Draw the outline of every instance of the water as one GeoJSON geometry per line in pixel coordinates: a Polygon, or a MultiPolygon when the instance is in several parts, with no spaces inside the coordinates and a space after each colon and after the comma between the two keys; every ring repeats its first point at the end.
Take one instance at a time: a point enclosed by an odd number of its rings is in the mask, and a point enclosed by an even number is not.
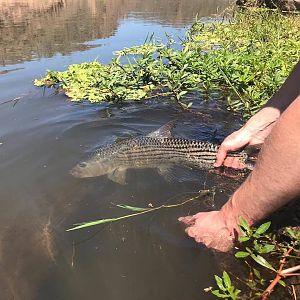
{"type": "Polygon", "coordinates": [[[64,70],[70,64],[98,59],[105,63],[111,59],[113,51],[143,42],[148,33],[154,32],[156,36],[163,36],[164,32],[174,35],[182,35],[196,16],[206,18],[226,7],[228,1],[196,0],[163,0],[159,1],[123,0],[100,1],[92,0],[50,0],[42,2],[25,0],[0,0],[0,194],[0,299],[90,299],[125,300],[212,299],[211,295],[203,293],[203,289],[213,284],[213,274],[219,273],[219,263],[214,254],[186,237],[182,225],[177,222],[178,216],[219,208],[238,183],[207,172],[194,171],[169,183],[150,170],[129,171],[128,185],[123,186],[113,183],[104,177],[85,179],[76,179],[69,175],[69,170],[91,150],[120,138],[149,133],[170,120],[176,120],[175,136],[208,140],[220,140],[228,133],[239,127],[239,118],[225,111],[222,102],[207,102],[199,96],[195,104],[200,114],[183,113],[169,101],[118,105],[70,104],[65,96],[45,93],[31,84],[34,79],[43,76],[47,69],[64,70]],[[151,215],[76,232],[66,232],[74,223],[126,214],[124,210],[114,207],[112,203],[124,203],[135,206],[158,205],[183,201],[201,189],[218,185],[218,192],[214,201],[202,201],[171,210],[162,211],[151,215]]]}

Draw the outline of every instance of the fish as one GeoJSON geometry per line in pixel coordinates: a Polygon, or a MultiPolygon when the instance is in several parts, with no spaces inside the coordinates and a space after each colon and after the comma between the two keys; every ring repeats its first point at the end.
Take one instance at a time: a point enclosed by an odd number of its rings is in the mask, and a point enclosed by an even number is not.
{"type": "MultiPolygon", "coordinates": [[[[156,169],[162,177],[169,178],[172,167],[176,165],[192,169],[194,168],[204,170],[214,169],[214,164],[218,150],[220,145],[205,141],[180,138],[173,138],[171,132],[172,124],[168,123],[157,130],[145,136],[136,137],[122,140],[98,149],[86,160],[76,165],[70,172],[74,177],[81,178],[93,177],[106,175],[111,180],[122,185],[126,184],[126,173],[128,169],[145,169],[147,168],[156,169]]],[[[245,169],[252,170],[254,166],[247,152],[243,150],[241,151],[230,152],[229,156],[234,156],[239,158],[245,165],[245,169]]]]}

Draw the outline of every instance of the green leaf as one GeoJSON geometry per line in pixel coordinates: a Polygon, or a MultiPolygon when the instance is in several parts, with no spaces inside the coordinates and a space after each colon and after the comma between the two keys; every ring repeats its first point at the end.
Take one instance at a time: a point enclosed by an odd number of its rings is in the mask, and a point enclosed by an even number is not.
{"type": "Polygon", "coordinates": [[[218,277],[220,276],[215,275],[214,278],[215,276],[215,280],[217,284],[220,289],[220,290],[225,291],[226,291],[226,288],[224,287],[222,278],[218,277]]]}
{"type": "Polygon", "coordinates": [[[278,283],[282,285],[284,287],[286,287],[286,283],[282,280],[279,280],[278,283]]]}
{"type": "Polygon", "coordinates": [[[235,257],[238,258],[244,258],[249,256],[251,254],[249,252],[239,251],[235,253],[235,257]]]}
{"type": "Polygon", "coordinates": [[[211,293],[219,298],[225,298],[223,299],[227,298],[228,300],[228,295],[226,294],[221,294],[219,290],[213,290],[211,293]]]}
{"type": "Polygon", "coordinates": [[[115,204],[115,206],[126,209],[132,211],[137,212],[146,211],[152,208],[147,208],[135,207],[127,205],[119,204],[115,204]]]}
{"type": "Polygon", "coordinates": [[[181,91],[179,94],[180,98],[181,97],[189,92],[187,91],[181,91]]]}
{"type": "Polygon", "coordinates": [[[276,272],[276,271],[269,262],[266,261],[266,259],[259,255],[251,254],[252,259],[262,266],[271,270],[275,272],[276,272]]]}
{"type": "Polygon", "coordinates": [[[265,244],[262,248],[261,246],[260,253],[269,253],[273,251],[274,251],[275,247],[275,245],[269,244],[265,244]]]}
{"type": "Polygon", "coordinates": [[[223,277],[222,275],[224,283],[226,288],[228,289],[232,286],[230,277],[229,276],[227,272],[225,271],[223,271],[223,277]]]}
{"type": "Polygon", "coordinates": [[[256,252],[260,252],[261,246],[261,245],[257,243],[257,240],[254,240],[253,245],[254,249],[256,252]]]}
{"type": "Polygon", "coordinates": [[[255,232],[255,233],[260,235],[266,232],[269,228],[271,224],[270,220],[269,222],[267,222],[259,226],[259,227],[255,232]]]}
{"type": "Polygon", "coordinates": [[[241,215],[239,219],[240,223],[240,227],[241,226],[248,232],[252,231],[251,230],[250,227],[245,219],[244,219],[241,215]]]}
{"type": "Polygon", "coordinates": [[[79,229],[93,226],[97,225],[102,224],[113,222],[118,220],[118,218],[111,218],[109,219],[102,219],[94,221],[89,222],[85,222],[78,225],[72,228],[65,230],[67,231],[71,231],[79,229]]]}
{"type": "Polygon", "coordinates": [[[239,242],[242,242],[240,243],[245,242],[250,240],[250,237],[246,236],[242,236],[238,238],[239,242]]]}
{"type": "Polygon", "coordinates": [[[287,228],[286,229],[286,230],[292,238],[297,239],[295,232],[289,227],[287,228]]]}
{"type": "Polygon", "coordinates": [[[261,279],[261,275],[259,271],[255,268],[253,268],[254,275],[259,279],[261,279]]]}

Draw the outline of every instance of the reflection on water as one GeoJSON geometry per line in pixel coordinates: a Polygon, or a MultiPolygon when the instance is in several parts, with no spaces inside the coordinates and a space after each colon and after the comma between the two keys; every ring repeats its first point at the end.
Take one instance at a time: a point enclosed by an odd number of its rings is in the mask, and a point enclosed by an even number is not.
{"type": "Polygon", "coordinates": [[[4,65],[23,61],[38,57],[50,57],[57,53],[67,54],[76,50],[84,50],[92,47],[81,43],[111,36],[117,28],[120,21],[128,16],[143,20],[148,19],[165,24],[180,26],[190,23],[195,16],[207,16],[216,12],[217,6],[221,11],[229,3],[225,0],[191,0],[187,1],[179,0],[157,0],[153,1],[131,0],[50,0],[45,1],[27,0],[0,0],[0,64],[4,65]]]}

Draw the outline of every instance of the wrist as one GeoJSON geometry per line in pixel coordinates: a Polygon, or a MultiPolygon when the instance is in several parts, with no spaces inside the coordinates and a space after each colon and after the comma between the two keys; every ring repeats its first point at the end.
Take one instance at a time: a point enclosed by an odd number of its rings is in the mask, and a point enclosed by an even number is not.
{"type": "Polygon", "coordinates": [[[247,213],[240,207],[239,206],[236,200],[236,193],[234,193],[226,204],[221,208],[220,213],[221,213],[227,228],[232,236],[236,238],[239,234],[240,236],[240,231],[239,226],[241,217],[246,220],[249,225],[252,226],[255,222],[251,216],[247,213]]]}
{"type": "Polygon", "coordinates": [[[279,119],[280,115],[280,110],[277,109],[273,107],[265,107],[262,109],[248,120],[246,124],[244,125],[243,130],[252,136],[265,129],[269,126],[274,123],[279,119]]]}

